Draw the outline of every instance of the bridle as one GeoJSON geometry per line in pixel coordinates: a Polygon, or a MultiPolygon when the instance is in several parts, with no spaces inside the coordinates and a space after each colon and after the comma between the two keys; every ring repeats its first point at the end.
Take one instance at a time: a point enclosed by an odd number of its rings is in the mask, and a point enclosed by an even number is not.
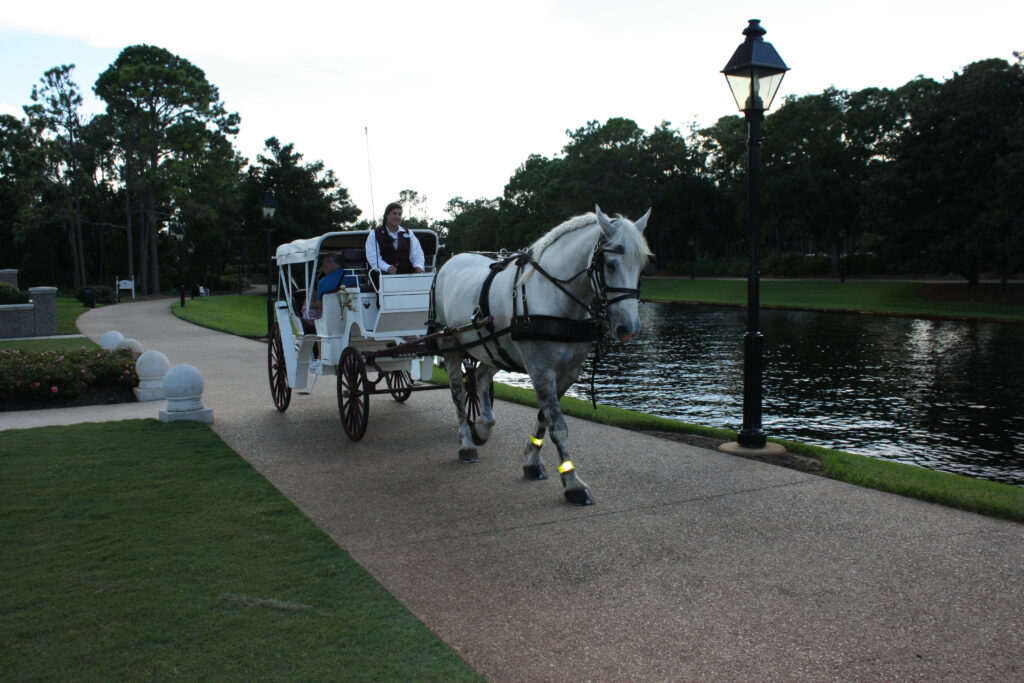
{"type": "MultiPolygon", "coordinates": [[[[625,254],[624,245],[608,246],[606,237],[602,234],[595,245],[592,256],[587,267],[568,278],[563,279],[555,277],[542,268],[538,262],[527,252],[522,264],[531,266],[598,321],[607,329],[609,318],[608,311],[611,305],[623,300],[640,298],[640,274],[635,288],[615,287],[608,285],[605,272],[606,263],[605,254],[625,254]],[[594,299],[588,304],[564,287],[585,273],[595,294],[594,299]],[[609,297],[610,293],[618,296],[609,297]]],[[[525,287],[522,287],[522,296],[525,303],[525,287]]]]}

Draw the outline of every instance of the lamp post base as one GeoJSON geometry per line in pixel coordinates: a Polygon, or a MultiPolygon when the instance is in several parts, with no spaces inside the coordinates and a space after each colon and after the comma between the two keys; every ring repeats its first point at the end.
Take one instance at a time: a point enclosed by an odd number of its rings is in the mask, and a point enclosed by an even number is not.
{"type": "Polygon", "coordinates": [[[766,442],[764,446],[759,448],[753,448],[740,445],[738,442],[730,442],[719,446],[720,451],[734,455],[755,456],[773,456],[783,454],[786,449],[782,446],[778,444],[770,442],[766,442]]]}

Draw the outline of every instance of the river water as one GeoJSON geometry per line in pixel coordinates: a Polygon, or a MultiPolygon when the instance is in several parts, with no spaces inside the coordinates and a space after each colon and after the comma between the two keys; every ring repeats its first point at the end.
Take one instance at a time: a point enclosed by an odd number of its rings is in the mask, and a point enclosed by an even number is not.
{"type": "MultiPolygon", "coordinates": [[[[762,310],[760,328],[764,335],[763,426],[769,436],[1024,486],[1024,325],[882,317],[851,314],[762,310]]],[[[613,345],[595,379],[599,403],[702,425],[738,430],[742,422],[743,337],[746,326],[745,309],[673,304],[641,303],[642,336],[635,343],[613,345]]],[[[589,400],[589,366],[568,394],[589,400]]],[[[496,380],[519,386],[531,386],[526,376],[500,372],[496,380]]]]}

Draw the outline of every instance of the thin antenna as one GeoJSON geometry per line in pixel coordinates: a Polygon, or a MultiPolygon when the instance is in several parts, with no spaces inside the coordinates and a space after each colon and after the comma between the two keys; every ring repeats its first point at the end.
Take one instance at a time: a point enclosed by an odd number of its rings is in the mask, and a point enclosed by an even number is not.
{"type": "Polygon", "coordinates": [[[373,216],[372,224],[376,224],[376,216],[373,192],[372,175],[372,169],[370,161],[370,154],[368,132],[368,127],[364,127],[364,131],[366,139],[367,158],[371,200],[371,208],[373,216]]]}

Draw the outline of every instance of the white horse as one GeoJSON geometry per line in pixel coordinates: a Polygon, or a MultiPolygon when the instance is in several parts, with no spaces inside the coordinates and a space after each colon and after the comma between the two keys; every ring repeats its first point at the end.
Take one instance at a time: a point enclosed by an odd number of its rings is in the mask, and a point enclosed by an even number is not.
{"type": "Polygon", "coordinates": [[[460,461],[476,462],[478,446],[486,442],[495,423],[491,392],[486,390],[498,368],[529,373],[540,406],[537,422],[525,450],[524,476],[528,479],[547,479],[539,453],[547,429],[558,451],[563,493],[568,502],[586,506],[594,501],[570,459],[566,426],[558,400],[577,379],[584,359],[599,337],[607,331],[618,341],[630,341],[639,331],[638,303],[640,275],[652,254],[642,234],[651,211],[634,223],[621,217],[610,219],[596,206],[594,212],[573,218],[546,233],[528,249],[500,262],[483,254],[465,253],[454,256],[437,273],[433,298],[432,328],[449,330],[475,322],[481,327],[440,338],[439,347],[443,354],[459,422],[460,461]],[[463,381],[463,363],[467,356],[480,362],[468,383],[479,388],[479,417],[467,420],[467,407],[475,411],[463,381]]]}

